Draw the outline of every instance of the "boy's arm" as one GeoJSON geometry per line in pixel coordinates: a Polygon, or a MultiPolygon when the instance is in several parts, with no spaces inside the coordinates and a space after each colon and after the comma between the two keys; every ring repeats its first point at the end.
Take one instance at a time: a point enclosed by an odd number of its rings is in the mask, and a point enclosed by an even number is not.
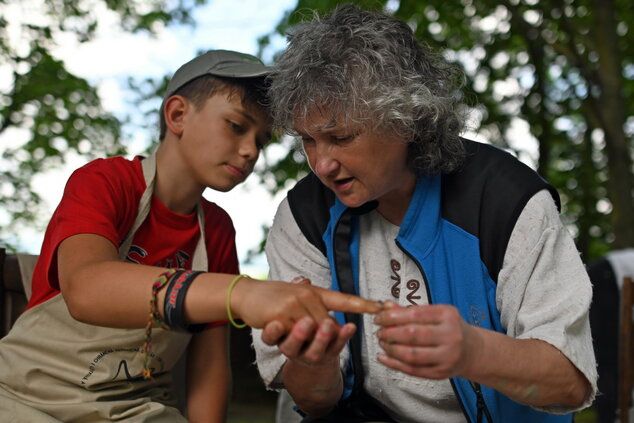
{"type": "Polygon", "coordinates": [[[225,422],[230,386],[230,375],[228,353],[228,330],[226,324],[202,332],[193,336],[188,347],[187,374],[187,419],[193,423],[200,422],[225,422]]]}
{"type": "MultiPolygon", "coordinates": [[[[102,326],[125,328],[140,328],[146,326],[153,281],[166,269],[120,261],[117,249],[109,240],[101,236],[92,234],[79,234],[70,237],[61,242],[57,254],[60,290],[71,314],[75,319],[86,323],[102,326]]],[[[210,295],[207,300],[208,311],[199,322],[209,322],[225,319],[224,293],[217,295],[210,295]]],[[[231,275],[218,275],[215,281],[201,276],[191,286],[186,297],[185,310],[189,309],[187,302],[209,290],[204,287],[213,282],[225,286],[229,283],[224,279],[231,280],[231,275]]],[[[159,294],[159,311],[162,311],[164,288],[159,294]]]]}
{"type": "MultiPolygon", "coordinates": [[[[60,289],[71,315],[77,320],[94,325],[123,328],[143,328],[147,322],[153,281],[167,269],[119,261],[117,248],[107,238],[92,234],[78,234],[61,241],[57,254],[60,289]]],[[[279,320],[288,331],[302,317],[308,316],[319,322],[329,318],[328,309],[352,312],[378,312],[378,304],[363,299],[309,286],[301,286],[279,282],[264,282],[245,277],[236,284],[231,297],[231,310],[235,318],[240,318],[253,327],[262,327],[272,320],[279,320]]],[[[186,323],[206,323],[227,319],[226,298],[227,288],[235,275],[215,273],[205,273],[198,276],[189,289],[183,306],[186,323]]],[[[162,315],[164,289],[158,295],[158,310],[162,315]]]]}

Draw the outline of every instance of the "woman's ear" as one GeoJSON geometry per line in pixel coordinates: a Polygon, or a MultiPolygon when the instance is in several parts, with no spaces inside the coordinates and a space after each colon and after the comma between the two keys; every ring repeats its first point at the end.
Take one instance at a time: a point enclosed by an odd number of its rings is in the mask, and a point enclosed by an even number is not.
{"type": "Polygon", "coordinates": [[[163,110],[166,126],[169,131],[180,137],[184,130],[184,126],[185,116],[190,105],[188,101],[183,97],[179,95],[170,96],[165,103],[163,110]]]}

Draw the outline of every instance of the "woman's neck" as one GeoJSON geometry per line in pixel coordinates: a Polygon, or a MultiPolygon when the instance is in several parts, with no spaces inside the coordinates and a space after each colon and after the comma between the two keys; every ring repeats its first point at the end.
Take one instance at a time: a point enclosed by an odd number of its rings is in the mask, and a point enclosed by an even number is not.
{"type": "Polygon", "coordinates": [[[377,212],[381,214],[386,220],[395,225],[400,226],[406,213],[412,198],[416,184],[416,178],[413,174],[412,177],[407,179],[400,187],[394,190],[378,199],[379,203],[377,207],[377,212]]]}

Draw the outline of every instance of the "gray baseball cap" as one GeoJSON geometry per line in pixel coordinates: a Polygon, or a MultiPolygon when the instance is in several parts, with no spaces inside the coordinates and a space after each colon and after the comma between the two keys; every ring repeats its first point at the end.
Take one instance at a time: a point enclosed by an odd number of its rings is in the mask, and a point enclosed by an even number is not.
{"type": "Polygon", "coordinates": [[[266,66],[256,57],[248,54],[226,50],[210,50],[181,66],[174,74],[168,84],[163,100],[164,101],[176,92],[176,91],[189,82],[199,77],[206,75],[233,78],[251,78],[262,77],[266,75],[270,72],[270,68],[266,66]]]}

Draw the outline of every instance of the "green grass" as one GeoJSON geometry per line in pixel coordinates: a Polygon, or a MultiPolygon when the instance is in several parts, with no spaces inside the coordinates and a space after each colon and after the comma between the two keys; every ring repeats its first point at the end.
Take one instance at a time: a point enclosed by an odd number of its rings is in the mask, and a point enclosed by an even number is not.
{"type": "Polygon", "coordinates": [[[577,423],[597,423],[595,412],[593,409],[589,408],[584,410],[580,412],[575,414],[575,417],[574,422],[577,423]]]}
{"type": "Polygon", "coordinates": [[[232,402],[229,407],[227,423],[274,423],[275,419],[275,404],[273,403],[268,404],[258,403],[238,403],[232,402]]]}
{"type": "MultiPolygon", "coordinates": [[[[260,403],[253,403],[249,404],[245,403],[232,403],[229,408],[227,423],[274,423],[275,419],[275,403],[270,403],[266,404],[260,403]]],[[[595,413],[593,409],[587,409],[575,414],[574,423],[597,423],[595,413]]]]}

